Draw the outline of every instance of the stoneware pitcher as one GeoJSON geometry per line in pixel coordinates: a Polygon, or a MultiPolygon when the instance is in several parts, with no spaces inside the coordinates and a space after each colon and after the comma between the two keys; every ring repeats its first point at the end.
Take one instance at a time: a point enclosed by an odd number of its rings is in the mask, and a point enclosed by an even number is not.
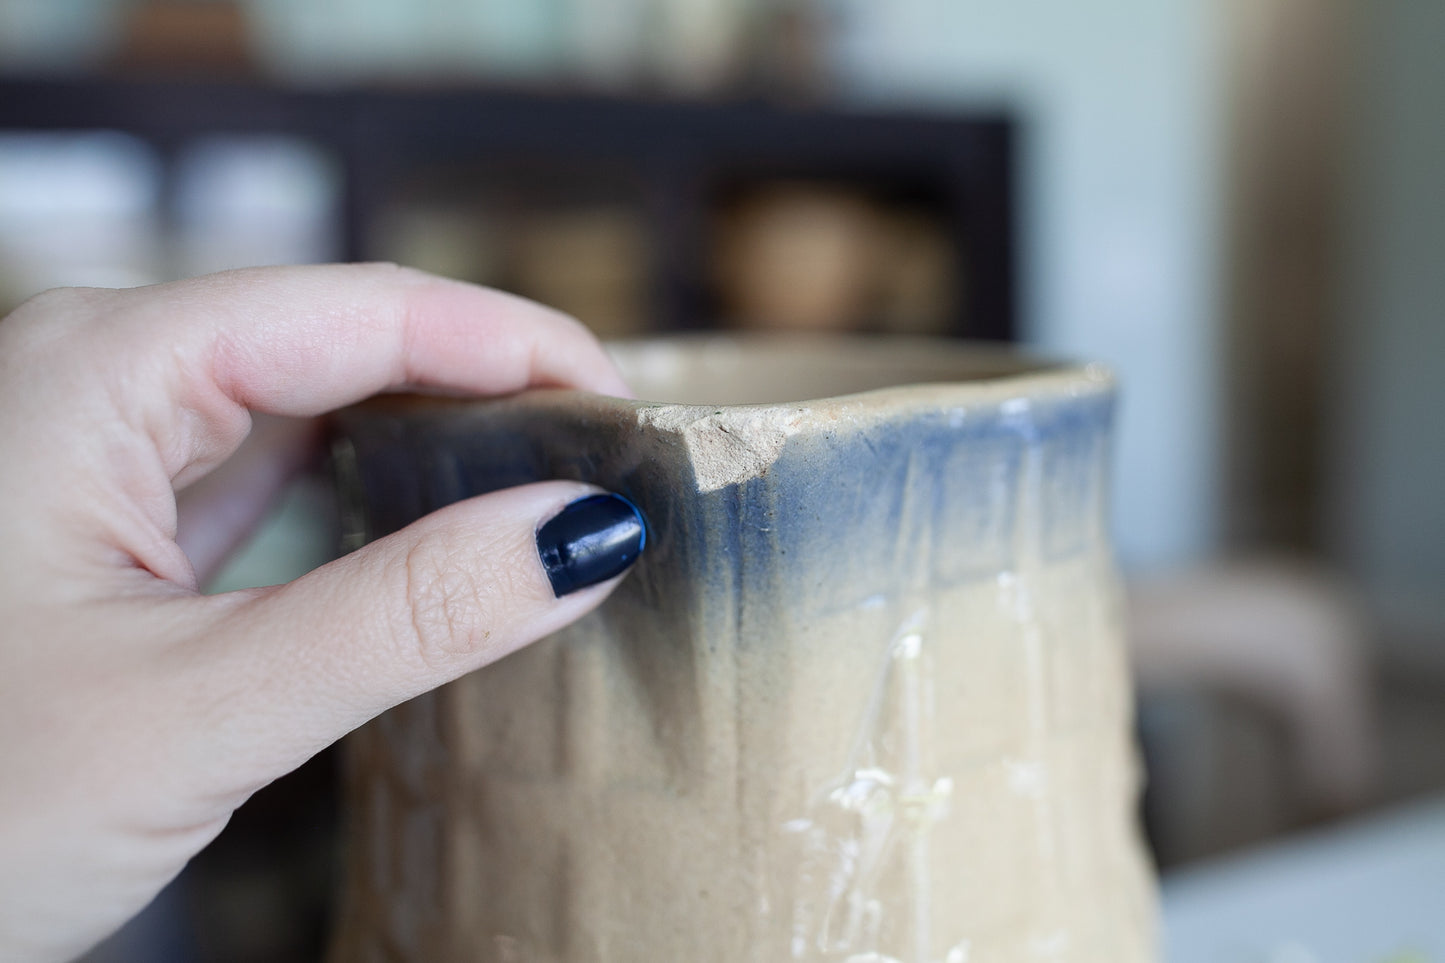
{"type": "Polygon", "coordinates": [[[649,521],[647,551],[611,599],[579,624],[438,691],[392,710],[349,740],[349,869],[333,960],[534,963],[1024,963],[1141,963],[1154,958],[1152,879],[1136,831],[1137,776],[1119,601],[1104,517],[1113,384],[1098,368],[1037,365],[1008,354],[939,341],[680,338],[615,345],[614,352],[642,401],[542,390],[495,401],[381,398],[340,416],[339,470],[359,538],[378,537],[458,498],[549,477],[585,480],[633,499],[649,521]]]}

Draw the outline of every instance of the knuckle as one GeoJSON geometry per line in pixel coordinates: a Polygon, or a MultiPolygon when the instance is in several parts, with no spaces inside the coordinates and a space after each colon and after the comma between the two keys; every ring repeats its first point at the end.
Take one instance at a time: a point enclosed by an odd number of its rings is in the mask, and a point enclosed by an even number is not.
{"type": "Polygon", "coordinates": [[[404,556],[401,566],[403,614],[400,636],[409,640],[416,656],[426,668],[432,669],[473,659],[487,648],[493,636],[496,612],[493,592],[489,591],[488,572],[479,569],[478,552],[462,549],[447,537],[411,546],[404,556]]]}
{"type": "Polygon", "coordinates": [[[45,290],[30,297],[16,309],[16,315],[28,312],[47,314],[61,312],[79,305],[88,303],[95,293],[93,289],[73,287],[58,287],[45,290]]]}
{"type": "Polygon", "coordinates": [[[89,315],[99,293],[94,289],[72,288],[53,288],[35,295],[23,302],[4,318],[0,331],[11,342],[7,347],[11,350],[36,349],[61,338],[89,315]]]}

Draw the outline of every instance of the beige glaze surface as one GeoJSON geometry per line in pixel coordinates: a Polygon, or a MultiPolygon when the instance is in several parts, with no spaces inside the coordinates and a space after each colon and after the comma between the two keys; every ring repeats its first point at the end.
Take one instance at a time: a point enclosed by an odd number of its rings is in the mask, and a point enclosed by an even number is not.
{"type": "MultiPolygon", "coordinates": [[[[1086,368],[1020,375],[1016,359],[984,358],[986,381],[755,407],[652,405],[553,393],[468,412],[444,450],[499,424],[547,436],[563,418],[562,448],[592,437],[600,450],[640,452],[616,471],[615,485],[635,481],[660,540],[608,606],[574,627],[383,717],[353,738],[353,866],[335,959],[486,960],[538,963],[1026,963],[1144,963],[1155,958],[1153,883],[1135,829],[1136,774],[1117,585],[1103,524],[1107,436],[1075,416],[1069,399],[1107,397],[1107,380],[1086,368]],[[853,476],[815,490],[816,473],[842,467],[853,476]]],[[[699,350],[735,351],[723,342],[651,347],[652,392],[718,402],[745,379],[726,374],[713,385],[697,369],[699,350]]],[[[841,392],[981,370],[943,351],[922,350],[892,369],[834,381],[841,392]]],[[[842,363],[815,376],[797,356],[773,372],[752,364],[764,382],[814,391],[859,359],[841,351],[842,363]]],[[[420,419],[442,417],[424,404],[401,419],[414,436],[420,419]]],[[[352,426],[364,459],[370,413],[352,426]]]]}

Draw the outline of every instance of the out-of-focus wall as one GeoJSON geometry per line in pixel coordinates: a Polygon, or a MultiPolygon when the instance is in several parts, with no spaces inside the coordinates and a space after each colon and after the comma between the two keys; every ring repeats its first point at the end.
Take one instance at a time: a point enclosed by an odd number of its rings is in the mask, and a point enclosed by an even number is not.
{"type": "Polygon", "coordinates": [[[1116,531],[1122,559],[1131,568],[1171,566],[1199,560],[1218,545],[1220,508],[1218,244],[1223,153],[1218,5],[1200,0],[892,0],[886,4],[854,0],[846,5],[840,68],[850,95],[871,102],[931,103],[943,107],[985,102],[1017,107],[1024,123],[1022,290],[1025,339],[1046,351],[1107,362],[1123,382],[1116,481],[1116,531]]]}
{"type": "Polygon", "coordinates": [[[123,7],[114,0],[0,0],[0,68],[8,71],[29,70],[45,74],[65,71],[79,65],[88,65],[103,55],[113,44],[123,7]]]}
{"type": "Polygon", "coordinates": [[[1335,368],[1336,435],[1330,475],[1340,481],[1331,506],[1337,552],[1362,583],[1395,658],[1445,674],[1445,108],[1445,5],[1436,0],[1354,4],[1357,88],[1346,239],[1348,293],[1335,368]]]}

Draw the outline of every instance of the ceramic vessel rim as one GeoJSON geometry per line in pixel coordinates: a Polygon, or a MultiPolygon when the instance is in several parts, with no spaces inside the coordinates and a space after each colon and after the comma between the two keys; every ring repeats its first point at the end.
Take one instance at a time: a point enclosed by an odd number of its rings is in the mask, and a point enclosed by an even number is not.
{"type": "Polygon", "coordinates": [[[608,343],[608,347],[625,351],[670,346],[703,350],[716,345],[759,349],[776,346],[815,347],[823,350],[886,346],[897,350],[952,355],[962,370],[981,361],[999,366],[1000,372],[959,378],[910,381],[904,377],[894,385],[792,401],[748,403],[694,403],[622,398],[566,388],[533,388],[510,396],[474,398],[415,394],[380,396],[362,406],[405,407],[415,411],[429,409],[454,411],[459,407],[492,405],[508,401],[545,403],[547,407],[567,403],[620,412],[733,413],[766,416],[775,412],[796,416],[801,410],[824,414],[846,411],[854,417],[869,412],[885,414],[913,408],[945,406],[989,406],[1016,399],[1038,402],[1079,400],[1113,395],[1117,380],[1106,365],[1053,360],[1012,346],[943,338],[846,335],[803,336],[752,334],[667,335],[608,343]]]}

